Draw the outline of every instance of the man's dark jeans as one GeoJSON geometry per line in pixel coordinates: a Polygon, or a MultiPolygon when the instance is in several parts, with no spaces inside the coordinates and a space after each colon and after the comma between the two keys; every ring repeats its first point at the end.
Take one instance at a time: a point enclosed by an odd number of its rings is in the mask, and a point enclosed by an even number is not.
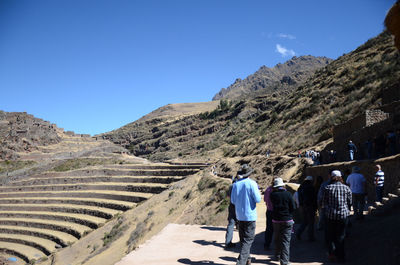
{"type": "Polygon", "coordinates": [[[303,223],[302,223],[297,231],[297,237],[300,238],[302,234],[306,227],[307,227],[308,231],[308,240],[313,241],[311,240],[315,240],[314,235],[314,227],[316,210],[314,207],[306,206],[302,206],[301,208],[303,219],[303,223]]]}
{"type": "Polygon", "coordinates": [[[283,265],[289,264],[290,250],[290,243],[293,224],[293,222],[287,222],[289,223],[284,222],[286,223],[273,223],[274,231],[275,252],[275,256],[276,256],[280,258],[280,264],[283,265]]]}
{"type": "Polygon", "coordinates": [[[264,246],[265,248],[269,248],[272,241],[273,232],[272,215],[272,211],[267,210],[266,213],[266,224],[265,237],[264,246]]]}
{"type": "Polygon", "coordinates": [[[384,189],[384,186],[376,186],[376,201],[381,202],[382,202],[384,189]]]}
{"type": "Polygon", "coordinates": [[[356,218],[357,219],[361,219],[363,216],[363,211],[365,207],[365,195],[364,193],[360,194],[356,193],[352,193],[353,206],[354,214],[356,218]]]}
{"type": "Polygon", "coordinates": [[[338,261],[345,261],[344,242],[346,232],[346,228],[348,220],[347,218],[338,220],[333,220],[328,218],[327,220],[328,238],[328,250],[330,255],[334,255],[337,257],[338,261]]]}
{"type": "Polygon", "coordinates": [[[237,261],[236,265],[245,265],[248,259],[250,259],[250,250],[255,237],[255,233],[256,223],[255,221],[239,221],[239,234],[241,246],[240,254],[237,261]]]}

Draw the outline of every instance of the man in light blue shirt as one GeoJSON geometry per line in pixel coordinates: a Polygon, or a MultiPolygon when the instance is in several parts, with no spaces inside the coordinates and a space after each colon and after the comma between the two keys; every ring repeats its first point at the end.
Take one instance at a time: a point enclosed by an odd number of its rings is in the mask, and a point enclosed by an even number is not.
{"type": "Polygon", "coordinates": [[[239,234],[241,245],[241,250],[236,265],[246,265],[251,264],[250,250],[255,236],[256,221],[257,219],[256,204],[261,201],[261,195],[257,184],[255,181],[248,178],[253,171],[247,164],[243,164],[237,174],[239,179],[233,186],[231,196],[231,202],[235,205],[236,217],[239,223],[239,234]]]}
{"type": "Polygon", "coordinates": [[[349,175],[346,181],[346,182],[350,187],[352,194],[353,206],[354,214],[357,220],[362,219],[363,219],[363,211],[365,207],[366,184],[366,180],[362,174],[360,174],[360,168],[356,166],[355,165],[352,169],[352,174],[349,175]]]}

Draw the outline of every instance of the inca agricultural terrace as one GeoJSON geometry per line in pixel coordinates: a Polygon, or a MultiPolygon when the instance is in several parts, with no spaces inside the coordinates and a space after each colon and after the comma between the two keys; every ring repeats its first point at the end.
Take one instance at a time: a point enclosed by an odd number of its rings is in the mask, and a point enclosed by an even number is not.
{"type": "Polygon", "coordinates": [[[138,164],[125,164],[121,165],[106,165],[94,167],[89,167],[63,172],[48,171],[44,173],[23,178],[10,180],[7,184],[0,186],[0,251],[17,256],[28,263],[37,260],[44,259],[59,248],[64,248],[72,244],[93,230],[102,226],[109,220],[156,194],[168,188],[171,184],[199,171],[202,165],[138,164]]]}

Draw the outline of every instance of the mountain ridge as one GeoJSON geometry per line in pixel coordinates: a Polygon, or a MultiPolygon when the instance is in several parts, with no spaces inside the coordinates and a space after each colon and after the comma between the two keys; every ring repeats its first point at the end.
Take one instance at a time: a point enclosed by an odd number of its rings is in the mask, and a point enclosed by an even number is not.
{"type": "Polygon", "coordinates": [[[232,99],[239,98],[243,96],[251,94],[255,92],[260,93],[272,92],[281,90],[292,89],[303,83],[317,70],[325,66],[334,60],[326,57],[316,57],[309,55],[304,55],[306,56],[293,57],[289,60],[283,63],[279,63],[270,69],[264,65],[259,68],[256,72],[248,76],[244,79],[237,78],[233,84],[226,88],[222,88],[211,100],[228,99],[232,99]]]}

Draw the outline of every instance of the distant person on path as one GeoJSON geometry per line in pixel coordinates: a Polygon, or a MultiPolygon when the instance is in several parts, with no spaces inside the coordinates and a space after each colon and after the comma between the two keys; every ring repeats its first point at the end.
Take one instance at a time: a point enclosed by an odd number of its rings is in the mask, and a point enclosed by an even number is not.
{"type": "Polygon", "coordinates": [[[383,195],[384,189],[384,173],[381,169],[381,167],[380,165],[376,165],[376,172],[374,181],[376,192],[376,201],[381,202],[382,202],[383,195]]]}
{"type": "Polygon", "coordinates": [[[315,241],[314,232],[315,215],[317,208],[317,194],[314,187],[313,182],[313,177],[308,175],[300,186],[298,190],[298,195],[300,207],[302,215],[303,222],[297,231],[296,236],[297,240],[301,240],[301,235],[307,227],[308,241],[315,241]]]}
{"type": "Polygon", "coordinates": [[[237,261],[236,265],[246,265],[251,264],[250,249],[255,237],[256,219],[257,221],[256,203],[261,202],[261,197],[257,183],[255,181],[248,178],[253,171],[247,164],[243,164],[238,172],[239,179],[233,185],[231,196],[231,201],[235,206],[236,217],[239,223],[239,234],[241,246],[240,254],[237,261]]]}
{"type": "Polygon", "coordinates": [[[365,148],[366,158],[368,159],[372,159],[373,153],[373,144],[372,139],[369,138],[365,143],[365,148]]]}
{"type": "Polygon", "coordinates": [[[350,161],[353,161],[354,160],[355,152],[357,152],[357,148],[355,144],[351,141],[353,140],[350,140],[347,146],[348,148],[350,161]]]}
{"type": "Polygon", "coordinates": [[[353,207],[354,213],[356,220],[364,219],[363,218],[363,211],[365,206],[366,184],[366,180],[362,174],[360,174],[360,168],[356,166],[355,165],[352,169],[352,174],[349,175],[346,181],[346,182],[350,187],[352,193],[353,207]]]}
{"type": "Polygon", "coordinates": [[[267,149],[266,153],[266,157],[269,158],[270,156],[270,151],[271,153],[270,149],[267,149]]]}
{"type": "Polygon", "coordinates": [[[264,246],[264,250],[268,250],[272,241],[273,232],[272,215],[273,211],[273,207],[272,203],[270,199],[270,195],[273,190],[273,180],[270,186],[265,190],[264,195],[264,201],[266,204],[267,209],[266,214],[266,226],[265,235],[264,246]]]}
{"type": "Polygon", "coordinates": [[[273,207],[273,220],[275,249],[275,258],[280,261],[280,265],[285,265],[289,264],[290,252],[290,243],[292,230],[294,222],[293,219],[293,213],[295,208],[295,204],[291,194],[284,188],[284,184],[282,178],[277,178],[274,180],[273,191],[270,195],[270,197],[273,207]]]}
{"type": "Polygon", "coordinates": [[[352,201],[352,193],[349,187],[343,184],[340,171],[334,170],[332,173],[331,183],[325,188],[323,200],[323,204],[326,210],[328,243],[329,260],[343,262],[345,261],[345,252],[344,243],[348,218],[350,214],[350,208],[352,201]]]}
{"type": "Polygon", "coordinates": [[[387,138],[386,142],[388,154],[389,156],[397,154],[396,153],[396,135],[394,131],[392,130],[391,130],[387,132],[387,138]]]}
{"type": "MultiPolygon", "coordinates": [[[[236,246],[234,243],[232,243],[234,229],[235,225],[237,222],[235,210],[235,205],[230,202],[228,210],[228,223],[225,238],[225,248],[227,249],[232,248],[236,246]]],[[[234,183],[238,180],[238,176],[232,179],[232,184],[229,189],[228,194],[229,198],[231,198],[231,194],[233,186],[234,183]]]]}

